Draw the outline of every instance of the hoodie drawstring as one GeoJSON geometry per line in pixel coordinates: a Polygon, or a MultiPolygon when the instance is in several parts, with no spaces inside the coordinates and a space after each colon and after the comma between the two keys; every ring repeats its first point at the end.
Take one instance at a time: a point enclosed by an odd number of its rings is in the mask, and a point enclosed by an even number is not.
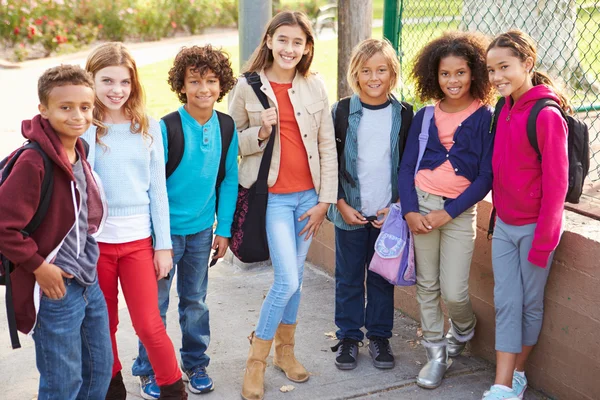
{"type": "Polygon", "coordinates": [[[76,232],[77,250],[76,257],[79,258],[81,247],[80,243],[79,224],[79,210],[77,204],[76,196],[75,191],[75,184],[72,180],[71,183],[71,187],[72,197],[75,213],[75,226],[76,232]]]}

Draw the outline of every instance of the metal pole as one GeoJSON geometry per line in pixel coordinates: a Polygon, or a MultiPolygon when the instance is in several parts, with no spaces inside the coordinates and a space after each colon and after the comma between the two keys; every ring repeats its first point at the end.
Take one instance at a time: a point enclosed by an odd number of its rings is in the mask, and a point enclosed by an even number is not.
{"type": "Polygon", "coordinates": [[[384,38],[388,39],[394,48],[398,51],[399,39],[399,10],[400,0],[384,0],[383,17],[383,34],[384,38]]]}
{"type": "Polygon", "coordinates": [[[272,16],[272,0],[239,0],[238,8],[239,18],[238,24],[239,42],[240,70],[260,43],[265,28],[272,16]]]}

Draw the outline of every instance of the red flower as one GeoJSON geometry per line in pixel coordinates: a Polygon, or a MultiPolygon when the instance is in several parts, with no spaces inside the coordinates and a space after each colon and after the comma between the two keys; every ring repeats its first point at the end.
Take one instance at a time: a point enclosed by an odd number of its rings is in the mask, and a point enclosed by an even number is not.
{"type": "Polygon", "coordinates": [[[17,27],[15,27],[14,30],[14,34],[17,35],[20,33],[20,29],[17,27]]]}
{"type": "Polygon", "coordinates": [[[100,24],[97,26],[99,30],[103,29],[103,25],[101,24],[100,24]]]}
{"type": "Polygon", "coordinates": [[[58,44],[62,44],[67,42],[67,37],[65,36],[57,35],[55,39],[58,44]]]}
{"type": "Polygon", "coordinates": [[[35,35],[36,33],[36,28],[34,26],[30,25],[27,29],[28,29],[28,37],[31,37],[35,35]]]}
{"type": "Polygon", "coordinates": [[[55,22],[51,20],[47,22],[48,26],[52,27],[53,26],[55,25],[55,22]]]}
{"type": "Polygon", "coordinates": [[[171,23],[172,28],[174,29],[178,26],[177,25],[173,20],[171,23]]]}
{"type": "Polygon", "coordinates": [[[40,18],[39,18],[34,21],[35,25],[39,25],[38,26],[42,24],[43,22],[44,21],[40,18]]]}

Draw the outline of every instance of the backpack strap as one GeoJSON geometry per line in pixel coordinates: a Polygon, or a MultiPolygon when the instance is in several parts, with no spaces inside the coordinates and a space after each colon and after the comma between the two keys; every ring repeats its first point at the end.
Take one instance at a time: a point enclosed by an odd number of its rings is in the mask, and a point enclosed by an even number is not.
{"type": "Polygon", "coordinates": [[[492,121],[489,132],[495,134],[497,126],[497,124],[501,111],[504,106],[506,102],[506,98],[502,97],[496,103],[492,121]]]}
{"type": "Polygon", "coordinates": [[[339,100],[335,113],[334,130],[337,150],[339,174],[350,183],[351,187],[356,187],[356,183],[346,168],[345,157],[345,144],[348,126],[348,121],[351,97],[346,97],[339,100]]]}
{"type": "Polygon", "coordinates": [[[401,125],[399,133],[399,150],[400,160],[401,160],[405,147],[408,136],[409,129],[414,115],[413,106],[406,102],[400,102],[403,106],[401,112],[401,125]]]}
{"type": "Polygon", "coordinates": [[[177,110],[162,117],[162,120],[165,124],[167,131],[167,151],[166,176],[167,180],[171,176],[181,162],[185,148],[181,116],[177,110]]]}
{"type": "Polygon", "coordinates": [[[541,163],[541,153],[539,147],[537,136],[537,130],[536,128],[537,118],[541,110],[545,107],[555,107],[560,111],[562,116],[566,119],[564,111],[557,102],[551,99],[546,98],[537,100],[531,110],[527,120],[527,135],[530,143],[538,155],[538,159],[541,163]]]}
{"type": "Polygon", "coordinates": [[[88,142],[84,139],[80,137],[80,139],[84,148],[84,151],[86,158],[87,159],[89,155],[90,146],[88,142]]]}
{"type": "MultiPolygon", "coordinates": [[[[21,231],[24,237],[28,237],[37,229],[44,219],[48,211],[52,196],[53,186],[53,163],[37,142],[29,142],[11,156],[0,163],[0,169],[2,169],[2,176],[0,180],[0,184],[5,181],[12,170],[17,160],[22,153],[29,149],[37,151],[42,157],[44,165],[44,176],[42,182],[38,207],[31,220],[21,231]]],[[[3,255],[2,260],[4,272],[4,283],[6,287],[5,300],[9,330],[12,348],[16,349],[21,347],[17,331],[16,320],[12,292],[12,285],[10,275],[15,266],[3,255]]]]}
{"type": "Polygon", "coordinates": [[[429,137],[429,130],[434,114],[434,106],[426,106],[425,109],[422,124],[421,131],[418,138],[419,142],[419,150],[417,162],[415,167],[415,171],[414,176],[416,177],[422,159],[426,148],[429,137]]]}
{"type": "Polygon", "coordinates": [[[220,112],[216,111],[220,127],[221,143],[221,152],[220,161],[216,184],[216,188],[219,188],[225,177],[226,169],[226,160],[228,151],[231,144],[234,132],[234,122],[231,116],[220,112]]]}
{"type": "Polygon", "coordinates": [[[216,202],[216,212],[218,215],[219,195],[219,188],[225,177],[226,173],[226,161],[229,149],[233,138],[234,130],[234,122],[231,116],[228,115],[215,110],[219,121],[221,141],[221,150],[220,161],[215,188],[216,202]]]}
{"type": "MultiPolygon", "coordinates": [[[[264,150],[259,169],[257,180],[257,187],[256,194],[263,194],[268,192],[268,186],[267,182],[268,178],[268,174],[271,162],[274,144],[274,138],[272,137],[276,131],[275,125],[272,126],[271,135],[264,150]]],[[[270,108],[267,96],[261,89],[262,83],[259,75],[255,72],[247,72],[243,74],[248,83],[252,88],[261,104],[266,109],[270,108]]]]}

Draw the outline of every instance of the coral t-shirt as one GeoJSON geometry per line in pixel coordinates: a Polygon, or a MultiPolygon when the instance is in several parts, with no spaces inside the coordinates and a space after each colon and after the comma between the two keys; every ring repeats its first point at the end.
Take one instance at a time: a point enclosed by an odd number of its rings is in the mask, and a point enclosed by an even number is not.
{"type": "Polygon", "coordinates": [[[293,106],[289,97],[288,90],[292,87],[291,83],[282,84],[278,83],[270,82],[278,103],[279,133],[281,149],[279,170],[277,179],[275,183],[268,192],[282,194],[300,192],[314,188],[308,160],[308,156],[303,142],[298,124],[295,118],[293,106]]]}
{"type": "MultiPolygon", "coordinates": [[[[415,185],[425,192],[454,199],[464,192],[470,186],[471,182],[467,178],[456,174],[454,168],[448,159],[434,170],[427,169],[423,169],[419,171],[415,179],[415,185]]],[[[481,107],[481,100],[475,99],[470,106],[463,110],[455,113],[450,113],[442,111],[438,102],[435,106],[434,115],[435,124],[438,130],[438,134],[441,144],[449,151],[454,143],[454,135],[460,123],[461,123],[481,107]]]]}

